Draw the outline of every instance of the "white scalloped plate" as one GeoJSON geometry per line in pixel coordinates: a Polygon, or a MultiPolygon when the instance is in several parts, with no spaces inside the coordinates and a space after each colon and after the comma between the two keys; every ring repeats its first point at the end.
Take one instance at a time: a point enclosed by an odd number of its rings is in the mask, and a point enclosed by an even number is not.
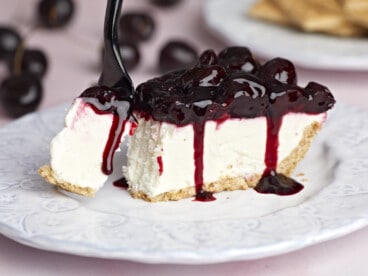
{"type": "Polygon", "coordinates": [[[278,56],[284,57],[294,61],[293,63],[310,68],[344,70],[368,70],[368,38],[343,38],[319,34],[315,34],[295,31],[293,29],[252,19],[246,15],[248,8],[256,0],[207,0],[203,10],[205,22],[209,28],[218,36],[226,40],[231,44],[244,45],[248,46],[256,54],[268,59],[278,56]]]}
{"type": "Polygon", "coordinates": [[[8,237],[26,245],[47,250],[96,257],[131,260],[154,263],[209,263],[260,258],[288,252],[347,234],[368,224],[368,187],[363,180],[368,179],[368,114],[351,107],[337,105],[330,114],[324,128],[314,142],[310,151],[296,171],[302,174],[295,176],[305,184],[305,189],[297,195],[289,197],[256,194],[253,190],[221,193],[214,202],[202,203],[188,199],[175,202],[153,204],[131,198],[126,192],[107,183],[93,200],[61,193],[52,186],[45,183],[37,174],[38,167],[49,162],[49,141],[62,126],[65,106],[31,114],[8,125],[0,130],[0,232],[8,237]],[[255,209],[263,209],[260,214],[255,209]]]}

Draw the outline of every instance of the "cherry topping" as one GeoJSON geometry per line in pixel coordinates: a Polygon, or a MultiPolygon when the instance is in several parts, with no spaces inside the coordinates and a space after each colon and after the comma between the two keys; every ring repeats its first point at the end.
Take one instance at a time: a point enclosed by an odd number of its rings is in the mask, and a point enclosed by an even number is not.
{"type": "Polygon", "coordinates": [[[267,63],[259,69],[258,62],[254,60],[248,49],[243,47],[230,47],[220,52],[217,57],[211,49],[202,53],[194,68],[169,72],[160,77],[148,81],[138,86],[135,93],[136,109],[149,113],[156,119],[176,123],[181,125],[191,122],[197,122],[203,120],[217,120],[227,116],[239,118],[241,117],[252,118],[259,116],[281,116],[290,111],[299,112],[305,112],[313,114],[323,112],[331,108],[335,101],[328,89],[315,83],[311,83],[304,89],[292,83],[297,79],[293,65],[289,61],[282,59],[275,59],[267,63]],[[254,64],[254,73],[238,70],[245,61],[254,64]],[[288,77],[284,82],[274,78],[279,73],[285,71],[288,77]],[[236,52],[240,54],[239,60],[234,59],[236,52]]]}
{"type": "Polygon", "coordinates": [[[206,50],[200,55],[199,60],[199,66],[201,66],[212,65],[217,64],[217,56],[215,52],[211,49],[207,49],[209,50],[206,50]]]}
{"type": "Polygon", "coordinates": [[[120,39],[127,41],[136,43],[141,41],[145,41],[151,38],[154,32],[155,28],[155,23],[152,17],[146,13],[140,12],[135,13],[131,12],[132,13],[127,13],[123,14],[120,18],[119,24],[120,32],[120,39]]]}
{"type": "Polygon", "coordinates": [[[13,75],[4,80],[1,85],[0,90],[0,99],[4,109],[10,117],[18,117],[25,114],[36,110],[40,103],[42,98],[43,92],[42,86],[38,78],[31,74],[25,74],[13,75]]]}
{"type": "Polygon", "coordinates": [[[50,28],[58,28],[63,27],[68,24],[73,16],[75,8],[73,0],[40,0],[38,7],[38,16],[41,23],[43,27],[50,28]]]}
{"type": "Polygon", "coordinates": [[[226,72],[224,68],[218,65],[213,65],[203,68],[199,67],[195,67],[189,70],[183,74],[180,78],[182,82],[182,87],[184,88],[185,94],[190,96],[192,101],[195,102],[208,99],[212,99],[215,95],[218,89],[217,88],[225,77],[226,76],[226,72]]]}
{"type": "Polygon", "coordinates": [[[12,28],[10,27],[6,27],[2,26],[1,28],[0,26],[0,60],[3,60],[13,55],[19,46],[21,42],[21,38],[19,34],[12,28]]]}
{"type": "Polygon", "coordinates": [[[280,58],[275,58],[262,65],[259,70],[258,75],[261,78],[271,82],[275,81],[287,84],[296,84],[297,82],[297,77],[294,65],[288,60],[280,58]]]}
{"type": "Polygon", "coordinates": [[[181,2],[181,0],[151,0],[152,4],[162,7],[171,7],[181,2]]]}
{"type": "Polygon", "coordinates": [[[243,117],[252,118],[264,115],[268,104],[267,89],[263,82],[254,75],[247,73],[236,73],[226,78],[223,82],[221,88],[222,93],[218,93],[216,100],[218,102],[227,104],[229,114],[234,117],[243,117]]]}
{"type": "Polygon", "coordinates": [[[306,106],[309,104],[313,105],[308,99],[306,92],[302,88],[295,85],[290,85],[286,86],[281,84],[271,85],[268,92],[269,94],[269,102],[272,107],[269,112],[271,112],[273,116],[277,115],[280,116],[288,112],[299,112],[305,110],[306,106]]]}
{"type": "Polygon", "coordinates": [[[221,51],[218,55],[218,63],[234,73],[240,71],[254,73],[256,72],[259,66],[255,59],[253,57],[249,49],[245,47],[239,47],[233,46],[235,47],[228,47],[221,51]]]}
{"type": "Polygon", "coordinates": [[[197,58],[197,53],[195,49],[190,45],[184,41],[174,40],[175,41],[170,41],[162,47],[159,56],[159,65],[161,72],[166,72],[174,70],[189,68],[193,66],[196,62],[197,58]]]}
{"type": "Polygon", "coordinates": [[[330,92],[328,88],[320,84],[314,82],[310,82],[305,88],[305,89],[308,94],[308,99],[316,103],[315,105],[311,106],[307,105],[306,108],[306,112],[315,113],[319,113],[329,109],[333,107],[335,100],[331,92],[330,92]]]}

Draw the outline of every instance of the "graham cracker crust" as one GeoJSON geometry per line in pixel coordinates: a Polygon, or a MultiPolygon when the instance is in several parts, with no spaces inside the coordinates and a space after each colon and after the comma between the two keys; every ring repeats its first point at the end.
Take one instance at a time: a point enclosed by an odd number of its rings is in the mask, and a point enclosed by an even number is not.
{"type": "MultiPolygon", "coordinates": [[[[230,178],[223,178],[218,181],[207,184],[204,184],[204,190],[215,193],[219,192],[224,191],[245,190],[256,185],[261,177],[261,175],[253,177],[250,181],[242,177],[230,178]]],[[[172,191],[166,192],[158,195],[154,197],[150,197],[142,191],[135,192],[137,191],[129,190],[132,197],[138,199],[142,199],[149,202],[170,201],[176,201],[181,199],[193,197],[195,194],[195,187],[188,187],[188,188],[172,191]]]]}
{"type": "Polygon", "coordinates": [[[96,191],[95,190],[88,187],[82,187],[66,182],[61,182],[56,179],[54,175],[51,167],[47,165],[43,165],[45,166],[40,167],[38,171],[39,175],[41,175],[47,182],[56,186],[64,190],[77,194],[90,197],[94,197],[96,191]]]}
{"type": "MultiPolygon", "coordinates": [[[[287,176],[291,175],[300,160],[303,159],[309,148],[315,136],[321,128],[322,124],[318,122],[314,122],[304,130],[302,138],[297,147],[291,152],[289,156],[285,158],[278,164],[277,171],[287,176]]],[[[207,191],[215,193],[225,191],[244,190],[255,187],[263,174],[253,175],[252,178],[238,177],[233,178],[231,177],[226,177],[215,182],[209,183],[205,183],[203,189],[207,191]]],[[[188,187],[188,188],[166,192],[153,197],[150,197],[142,191],[136,191],[129,189],[129,191],[132,197],[138,199],[142,199],[149,202],[170,201],[174,201],[195,196],[195,187],[188,187]]]]}

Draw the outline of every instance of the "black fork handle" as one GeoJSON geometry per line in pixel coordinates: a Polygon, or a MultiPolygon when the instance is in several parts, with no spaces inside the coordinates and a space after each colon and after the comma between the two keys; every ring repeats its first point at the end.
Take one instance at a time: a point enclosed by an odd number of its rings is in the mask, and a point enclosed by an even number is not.
{"type": "Polygon", "coordinates": [[[107,3],[104,26],[104,55],[103,66],[99,81],[99,86],[105,86],[118,92],[125,96],[131,98],[134,88],[132,81],[123,64],[120,52],[118,40],[118,24],[123,0],[107,0],[107,3]]]}

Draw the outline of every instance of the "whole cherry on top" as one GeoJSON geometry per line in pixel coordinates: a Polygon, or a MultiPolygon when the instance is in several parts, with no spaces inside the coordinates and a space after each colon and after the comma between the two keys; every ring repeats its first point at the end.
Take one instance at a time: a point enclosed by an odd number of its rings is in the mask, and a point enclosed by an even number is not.
{"type": "MultiPolygon", "coordinates": [[[[20,35],[13,26],[6,26],[4,25],[0,27],[0,62],[5,62],[8,68],[9,75],[1,81],[0,90],[0,103],[4,112],[7,116],[15,118],[36,110],[41,102],[43,95],[42,79],[46,74],[48,66],[48,61],[47,57],[41,49],[30,49],[26,48],[26,39],[20,35]]],[[[75,6],[73,0],[39,0],[35,9],[38,21],[35,28],[54,29],[62,28],[68,24],[74,15],[75,6]]]]}

